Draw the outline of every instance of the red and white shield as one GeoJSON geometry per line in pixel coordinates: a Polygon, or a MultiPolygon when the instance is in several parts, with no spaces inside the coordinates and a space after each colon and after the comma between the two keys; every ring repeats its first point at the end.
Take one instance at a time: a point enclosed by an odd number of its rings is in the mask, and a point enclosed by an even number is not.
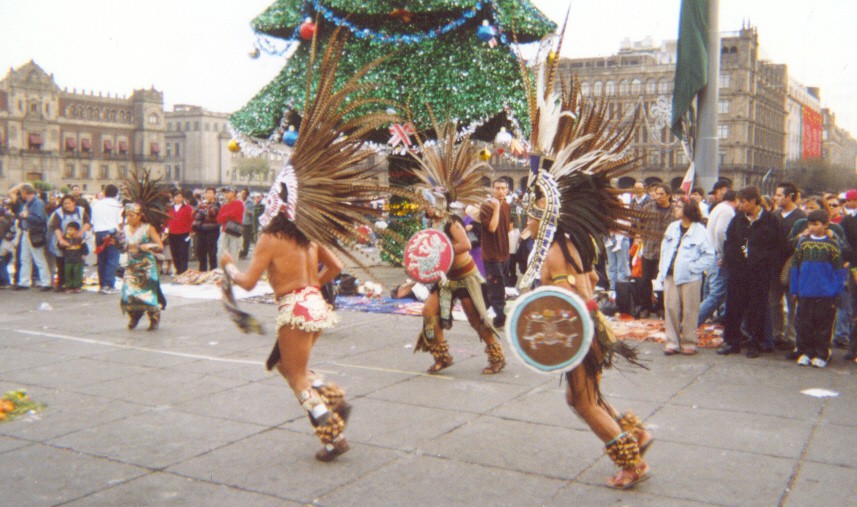
{"type": "Polygon", "coordinates": [[[442,273],[446,273],[451,268],[454,256],[453,246],[451,240],[441,230],[430,228],[418,232],[411,237],[405,248],[403,262],[408,276],[421,283],[433,283],[439,281],[442,273]]]}

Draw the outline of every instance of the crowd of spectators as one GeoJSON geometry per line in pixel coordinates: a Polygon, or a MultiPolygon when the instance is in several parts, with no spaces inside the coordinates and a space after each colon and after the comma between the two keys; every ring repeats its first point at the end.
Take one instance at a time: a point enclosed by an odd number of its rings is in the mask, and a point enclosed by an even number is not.
{"type": "MultiPolygon", "coordinates": [[[[20,183],[11,188],[0,206],[0,289],[56,291],[75,293],[80,292],[84,282],[84,272],[87,261],[95,267],[100,294],[116,294],[116,279],[122,272],[120,261],[123,244],[124,202],[119,186],[108,184],[94,196],[84,196],[80,185],[73,185],[66,194],[39,192],[31,183],[20,183]]],[[[238,194],[234,187],[224,187],[218,192],[214,187],[192,192],[175,188],[165,198],[165,211],[170,215],[161,228],[167,247],[163,255],[158,256],[162,264],[162,273],[180,275],[189,269],[190,262],[196,258],[200,272],[216,269],[218,254],[228,251],[240,259],[247,256],[258,234],[258,219],[264,208],[260,194],[244,189],[238,194]]]]}

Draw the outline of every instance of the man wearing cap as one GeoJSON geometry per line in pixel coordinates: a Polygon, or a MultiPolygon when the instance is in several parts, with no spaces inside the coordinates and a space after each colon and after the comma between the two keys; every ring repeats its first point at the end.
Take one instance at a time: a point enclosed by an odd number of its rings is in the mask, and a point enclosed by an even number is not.
{"type": "Polygon", "coordinates": [[[769,293],[769,308],[772,321],[772,345],[781,350],[793,350],[796,338],[795,321],[797,299],[792,296],[788,296],[789,287],[781,283],[781,272],[788,259],[794,252],[795,244],[789,245],[788,240],[791,230],[797,221],[806,218],[806,213],[796,205],[799,193],[797,188],[792,182],[782,182],[777,186],[774,196],[774,202],[776,209],[773,213],[780,228],[782,250],[777,257],[771,260],[774,265],[774,278],[771,283],[769,293]],[[788,313],[783,313],[783,296],[787,297],[788,313]]]}
{"type": "Polygon", "coordinates": [[[846,240],[852,247],[848,255],[844,259],[849,265],[849,276],[847,277],[852,307],[848,349],[845,359],[849,361],[854,361],[857,357],[857,283],[854,276],[857,265],[857,190],[852,189],[845,192],[845,204],[843,210],[843,216],[840,225],[844,231],[846,240]]]}
{"type": "Polygon", "coordinates": [[[710,214],[718,204],[723,201],[723,196],[727,191],[731,189],[731,183],[726,180],[718,180],[713,186],[712,190],[709,193],[708,205],[710,214]]]}
{"type": "Polygon", "coordinates": [[[244,213],[244,204],[241,200],[237,199],[236,189],[230,186],[222,189],[226,201],[221,207],[217,216],[217,222],[220,226],[220,234],[217,246],[218,253],[222,255],[227,252],[234,258],[238,256],[239,251],[241,247],[243,227],[242,224],[244,213]]]}

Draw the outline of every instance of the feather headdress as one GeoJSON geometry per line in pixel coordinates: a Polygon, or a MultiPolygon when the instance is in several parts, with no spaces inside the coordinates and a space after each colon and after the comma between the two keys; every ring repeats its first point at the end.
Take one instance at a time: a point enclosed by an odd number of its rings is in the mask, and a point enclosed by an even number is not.
{"type": "Polygon", "coordinates": [[[160,178],[153,178],[148,169],[134,167],[129,174],[121,177],[120,182],[125,198],[129,201],[126,205],[127,210],[142,214],[146,222],[154,225],[156,229],[161,230],[163,223],[170,217],[165,210],[170,200],[170,196],[167,185],[163,184],[160,178]]]}
{"type": "MultiPolygon", "coordinates": [[[[365,96],[375,84],[361,81],[366,74],[390,56],[382,57],[362,68],[336,90],[337,69],[348,36],[338,28],[331,37],[317,71],[318,81],[312,97],[313,72],[308,76],[306,108],[302,115],[297,141],[285,166],[278,175],[266,197],[266,209],[260,221],[264,227],[277,214],[283,213],[311,240],[336,250],[357,264],[363,266],[349,248],[355,243],[359,224],[372,227],[382,212],[367,206],[372,201],[392,194],[415,198],[412,192],[375,183],[376,168],[367,163],[372,151],[363,148],[369,134],[386,124],[401,121],[399,116],[385,112],[386,108],[397,105],[387,100],[365,96]]],[[[383,234],[395,234],[386,230],[383,234]]]]}
{"type": "MultiPolygon", "coordinates": [[[[569,80],[558,79],[552,67],[547,67],[544,72],[545,87],[537,93],[548,92],[545,103],[559,105],[559,114],[549,110],[556,121],[556,126],[546,131],[540,128],[538,152],[531,154],[533,172],[528,183],[528,213],[542,221],[534,246],[535,252],[531,258],[526,272],[519,282],[519,287],[528,287],[540,274],[541,266],[547,254],[557,229],[562,230],[578,251],[582,264],[579,268],[582,272],[590,270],[599,250],[603,251],[603,238],[610,232],[638,233],[639,220],[644,214],[626,207],[618,197],[620,190],[611,186],[611,180],[633,170],[635,166],[635,159],[627,150],[636,128],[636,116],[625,124],[619,119],[606,116],[606,102],[583,103],[579,82],[573,77],[569,80]],[[536,208],[536,199],[543,197],[547,200],[545,208],[536,208]],[[542,137],[547,131],[551,138],[542,137]]],[[[542,110],[538,109],[536,116],[540,119],[542,110]]]]}
{"type": "Polygon", "coordinates": [[[485,200],[488,193],[483,178],[493,175],[493,168],[487,163],[479,159],[478,148],[471,142],[469,134],[456,142],[456,126],[454,122],[447,121],[442,126],[434,125],[437,136],[436,142],[426,144],[417,136],[417,141],[421,149],[421,155],[413,154],[419,165],[415,173],[420,182],[418,186],[422,200],[437,212],[439,216],[448,216],[453,206],[465,207],[469,205],[480,206],[485,200]]]}

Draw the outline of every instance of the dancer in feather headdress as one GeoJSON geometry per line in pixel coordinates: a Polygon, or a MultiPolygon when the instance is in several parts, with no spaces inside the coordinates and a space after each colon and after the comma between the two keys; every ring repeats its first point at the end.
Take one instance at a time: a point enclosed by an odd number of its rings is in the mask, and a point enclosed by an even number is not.
{"type": "Polygon", "coordinates": [[[170,198],[166,186],[160,183],[160,178],[152,178],[147,169],[135,169],[128,177],[123,177],[122,184],[127,200],[124,211],[126,223],[124,227],[125,247],[127,254],[127,261],[120,298],[120,309],[129,315],[128,329],[135,329],[144,314],[148,315],[149,323],[148,330],[153,331],[159,327],[160,317],[160,306],[159,263],[154,256],[164,249],[160,233],[163,223],[169,216],[163,209],[170,198]]]}
{"type": "Polygon", "coordinates": [[[466,136],[457,144],[455,124],[448,123],[441,127],[434,126],[438,136],[437,144],[425,145],[418,139],[423,154],[417,158],[420,167],[414,172],[420,181],[426,217],[431,221],[430,227],[443,230],[452,242],[454,254],[452,267],[445,277],[433,287],[423,307],[424,324],[414,351],[429,351],[436,362],[427,371],[436,373],[452,365],[453,360],[442,330],[452,328],[451,310],[455,299],[459,300],[470,324],[486,345],[485,351],[488,357],[488,365],[482,371],[483,375],[499,373],[506,365],[502,347],[488,316],[483,296],[485,283],[470,254],[471,244],[467,236],[462,219],[450,209],[455,204],[463,208],[468,205],[479,206],[485,202],[488,190],[482,183],[482,178],[493,172],[489,165],[478,160],[478,150],[466,136]]]}
{"type": "Polygon", "coordinates": [[[572,291],[586,301],[595,328],[595,338],[582,364],[567,372],[567,403],[606,445],[605,450],[621,471],[607,482],[610,487],[626,489],[648,478],[648,467],[642,456],[654,440],[634,413],[618,414],[602,396],[599,386],[602,368],[612,366],[614,354],[619,354],[638,366],[635,351],[615,337],[593,300],[594,288],[598,278],[593,269],[598,253],[605,251],[601,240],[611,232],[635,233],[640,214],[629,209],[618,199],[619,191],[610,186],[611,179],[632,170],[634,160],[626,152],[636,126],[635,120],[626,125],[605,115],[607,109],[604,102],[583,104],[577,80],[559,81],[557,74],[557,59],[537,70],[537,90],[531,90],[526,72],[523,77],[528,87],[532,121],[531,152],[532,173],[528,185],[528,228],[535,239],[534,252],[518,287],[527,289],[537,277],[544,286],[551,285],[572,291]]]}
{"type": "Polygon", "coordinates": [[[373,109],[390,106],[386,101],[364,97],[373,84],[359,82],[365,73],[380,62],[374,62],[352,77],[338,90],[334,90],[334,82],[345,39],[337,29],[328,45],[317,73],[318,84],[314,97],[310,97],[311,71],[308,80],[306,108],[303,114],[297,141],[286,165],[277,177],[266,198],[266,207],[260,222],[263,227],[247,272],[240,272],[228,252],[220,260],[231,282],[247,290],[252,289],[266,270],[279,307],[276,324],[278,337],[267,363],[267,369],[277,368],[292,389],[307,413],[324,447],[315,454],[319,461],[329,461],[347,451],[349,446],[343,434],[350,409],[339,386],[325,382],[307,369],[312,347],[324,329],[330,328],[337,320],[318,288],[333,280],[343,267],[333,250],[359,263],[347,247],[355,243],[357,225],[372,225],[374,218],[367,204],[391,190],[371,183],[371,168],[360,166],[372,153],[362,148],[368,134],[387,123],[399,121],[398,117],[373,109]],[[369,111],[350,119],[355,111],[369,111]]]}

